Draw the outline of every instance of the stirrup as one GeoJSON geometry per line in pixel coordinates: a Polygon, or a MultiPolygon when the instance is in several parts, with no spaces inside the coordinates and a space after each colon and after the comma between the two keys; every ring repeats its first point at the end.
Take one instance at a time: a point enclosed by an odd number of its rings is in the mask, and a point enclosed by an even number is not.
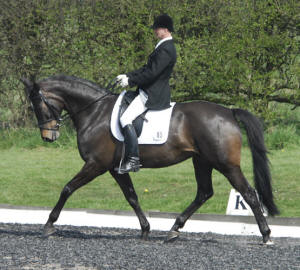
{"type": "Polygon", "coordinates": [[[118,170],[119,175],[120,174],[123,174],[131,172],[138,172],[141,166],[139,161],[139,157],[129,157],[125,162],[121,164],[118,170]]]}

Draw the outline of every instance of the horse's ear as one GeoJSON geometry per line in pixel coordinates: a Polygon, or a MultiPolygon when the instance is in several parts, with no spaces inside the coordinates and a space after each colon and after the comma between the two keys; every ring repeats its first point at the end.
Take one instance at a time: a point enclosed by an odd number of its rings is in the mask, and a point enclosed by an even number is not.
{"type": "Polygon", "coordinates": [[[25,91],[28,98],[30,94],[33,89],[33,82],[31,81],[27,78],[24,77],[19,80],[24,84],[25,88],[25,91]]]}
{"type": "Polygon", "coordinates": [[[24,77],[19,80],[24,84],[26,93],[28,97],[33,93],[33,94],[38,92],[40,90],[39,85],[35,82],[34,78],[30,80],[30,79],[24,77]]]}
{"type": "Polygon", "coordinates": [[[36,83],[36,76],[35,74],[31,74],[30,77],[30,78],[33,83],[32,89],[33,93],[37,93],[40,89],[39,85],[36,83]]]}
{"type": "Polygon", "coordinates": [[[24,77],[23,76],[20,80],[25,86],[27,88],[32,88],[33,84],[30,80],[24,77]]]}
{"type": "Polygon", "coordinates": [[[34,81],[33,83],[33,87],[32,90],[34,93],[38,93],[40,89],[39,85],[34,81]]]}

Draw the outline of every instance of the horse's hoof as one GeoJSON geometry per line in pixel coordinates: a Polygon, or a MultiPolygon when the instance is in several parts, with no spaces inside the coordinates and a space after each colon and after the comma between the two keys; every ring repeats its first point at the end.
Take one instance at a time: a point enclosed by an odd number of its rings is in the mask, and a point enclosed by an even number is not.
{"type": "Polygon", "coordinates": [[[270,246],[274,245],[274,242],[270,240],[266,241],[268,242],[264,242],[264,245],[270,246]]]}
{"type": "Polygon", "coordinates": [[[44,237],[48,237],[54,234],[56,231],[55,227],[52,225],[45,225],[44,228],[43,235],[44,237]]]}
{"type": "Polygon", "coordinates": [[[270,234],[265,235],[263,237],[263,241],[264,245],[273,245],[275,244],[271,241],[270,236],[270,234]]]}
{"type": "Polygon", "coordinates": [[[178,239],[180,233],[177,231],[169,231],[169,232],[165,241],[163,242],[168,243],[173,242],[178,239]]]}

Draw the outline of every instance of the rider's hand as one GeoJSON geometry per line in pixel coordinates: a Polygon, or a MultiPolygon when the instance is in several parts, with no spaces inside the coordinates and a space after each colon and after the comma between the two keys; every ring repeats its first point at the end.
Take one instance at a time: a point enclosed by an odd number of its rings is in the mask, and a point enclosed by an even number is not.
{"type": "Polygon", "coordinates": [[[128,86],[128,79],[127,75],[123,74],[119,75],[116,77],[116,79],[118,83],[121,87],[124,87],[128,86]]]}

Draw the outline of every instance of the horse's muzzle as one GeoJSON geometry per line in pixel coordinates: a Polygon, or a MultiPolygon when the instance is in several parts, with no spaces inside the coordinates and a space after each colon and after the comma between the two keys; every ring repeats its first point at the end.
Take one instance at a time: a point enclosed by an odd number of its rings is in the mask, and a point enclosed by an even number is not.
{"type": "Polygon", "coordinates": [[[59,131],[51,130],[41,130],[41,136],[43,140],[43,141],[48,142],[53,142],[58,139],[60,135],[59,131]]]}

